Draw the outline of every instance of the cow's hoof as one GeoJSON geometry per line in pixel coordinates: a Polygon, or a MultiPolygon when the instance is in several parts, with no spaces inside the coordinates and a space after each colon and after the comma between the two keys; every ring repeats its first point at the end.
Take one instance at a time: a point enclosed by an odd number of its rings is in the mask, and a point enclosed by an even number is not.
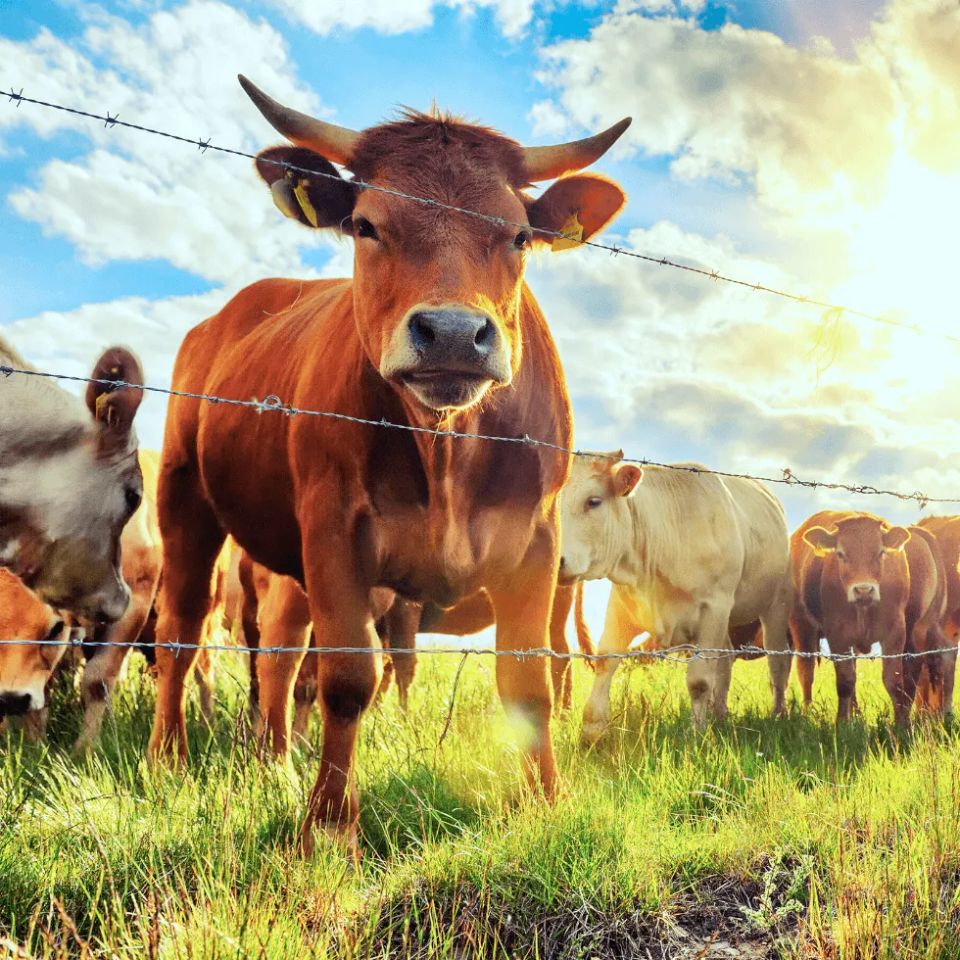
{"type": "Polygon", "coordinates": [[[606,733],[608,728],[608,724],[602,721],[584,721],[581,731],[580,740],[581,746],[588,748],[594,746],[603,738],[606,733]]]}
{"type": "MultiPolygon", "coordinates": [[[[328,822],[322,824],[320,828],[324,836],[324,841],[338,850],[357,867],[362,859],[362,852],[359,843],[356,823],[346,825],[338,823],[328,822]]],[[[316,828],[312,822],[308,820],[302,827],[300,841],[300,853],[306,859],[311,859],[316,851],[316,839],[315,832],[316,828]]]]}

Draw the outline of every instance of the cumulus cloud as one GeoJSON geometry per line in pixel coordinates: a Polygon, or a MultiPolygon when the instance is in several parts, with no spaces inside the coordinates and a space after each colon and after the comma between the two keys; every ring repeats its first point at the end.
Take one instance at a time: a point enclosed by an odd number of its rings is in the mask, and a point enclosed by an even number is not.
{"type": "Polygon", "coordinates": [[[409,0],[399,3],[394,0],[361,0],[351,3],[343,3],[336,0],[273,0],[273,4],[292,20],[319,34],[325,35],[339,29],[367,28],[385,34],[396,34],[427,28],[432,25],[435,9],[444,7],[458,10],[468,17],[480,9],[490,9],[501,32],[508,37],[518,37],[529,24],[533,14],[534,0],[423,0],[409,0]]]}
{"type": "MultiPolygon", "coordinates": [[[[19,126],[46,138],[66,130],[80,132],[93,146],[86,155],[47,162],[31,183],[14,185],[7,200],[18,215],[37,222],[47,235],[67,238],[85,261],[95,264],[111,260],[162,259],[211,282],[232,283],[242,276],[304,270],[300,253],[327,241],[308,230],[296,230],[277,214],[265,189],[260,189],[250,162],[212,153],[203,155],[181,144],[117,127],[110,129],[83,119],[37,107],[0,111],[0,134],[9,138],[19,126]]],[[[97,112],[108,110],[124,119],[254,152],[279,138],[243,94],[235,79],[237,71],[248,72],[276,97],[322,116],[327,110],[298,82],[282,36],[263,21],[256,22],[219,0],[192,0],[182,6],[155,12],[139,25],[100,13],[76,41],[66,42],[43,29],[31,41],[0,40],[1,82],[29,81],[28,95],[97,112]]]]}

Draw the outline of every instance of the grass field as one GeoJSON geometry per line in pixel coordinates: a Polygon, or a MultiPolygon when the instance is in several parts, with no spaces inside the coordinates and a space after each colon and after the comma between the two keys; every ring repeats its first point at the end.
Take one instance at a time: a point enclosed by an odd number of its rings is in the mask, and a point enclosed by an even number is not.
{"type": "Polygon", "coordinates": [[[357,871],[326,846],[307,864],[292,849],[317,762],[319,729],[287,768],[257,761],[242,719],[245,662],[229,653],[219,663],[220,706],[213,731],[206,732],[191,705],[192,760],[188,773],[149,772],[143,758],[152,712],[152,685],[137,655],[99,750],[83,762],[68,755],[80,720],[69,685],[59,691],[47,747],[24,745],[16,733],[0,746],[0,936],[26,947],[23,956],[240,958],[375,957],[838,957],[955,958],[960,956],[960,832],[957,824],[960,745],[956,731],[922,723],[902,741],[888,729],[889,706],[875,664],[860,665],[862,717],[835,734],[832,667],[818,670],[815,713],[772,721],[763,661],[735,665],[730,721],[693,736],[682,668],[666,664],[622,670],[614,685],[615,733],[592,752],[578,746],[579,715],[590,677],[578,663],[575,711],[554,726],[566,794],[551,809],[527,799],[520,786],[517,731],[510,729],[496,700],[492,658],[471,658],[463,670],[449,731],[441,743],[457,658],[424,657],[405,719],[393,694],[366,718],[359,759],[364,859],[357,871]]]}

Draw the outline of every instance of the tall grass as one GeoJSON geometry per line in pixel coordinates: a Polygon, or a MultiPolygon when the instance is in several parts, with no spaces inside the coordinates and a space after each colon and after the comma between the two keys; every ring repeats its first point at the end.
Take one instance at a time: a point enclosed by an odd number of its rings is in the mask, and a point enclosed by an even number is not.
{"type": "Polygon", "coordinates": [[[832,667],[818,671],[815,711],[771,720],[764,662],[735,665],[730,721],[693,735],[682,667],[624,668],[614,685],[614,730],[600,746],[586,751],[578,745],[579,718],[590,675],[578,665],[575,711],[554,727],[565,792],[551,808],[529,798],[521,786],[518,738],[497,704],[492,662],[474,657],[464,669],[448,734],[440,745],[456,661],[424,657],[405,718],[392,695],[365,718],[358,766],[365,856],[356,870],[333,848],[322,846],[308,863],[295,853],[297,832],[319,756],[319,728],[286,766],[258,761],[243,719],[245,662],[227,653],[219,680],[220,704],[212,730],[190,709],[191,761],[186,773],[147,769],[143,756],[153,707],[153,683],[135,669],[122,690],[98,750],[82,762],[68,754],[80,720],[72,688],[59,690],[46,745],[25,745],[15,732],[0,744],[0,935],[36,957],[427,957],[786,956],[946,958],[960,957],[960,838],[957,827],[960,744],[953,726],[926,722],[899,739],[889,728],[889,704],[875,665],[860,665],[862,717],[835,730],[832,667]]]}

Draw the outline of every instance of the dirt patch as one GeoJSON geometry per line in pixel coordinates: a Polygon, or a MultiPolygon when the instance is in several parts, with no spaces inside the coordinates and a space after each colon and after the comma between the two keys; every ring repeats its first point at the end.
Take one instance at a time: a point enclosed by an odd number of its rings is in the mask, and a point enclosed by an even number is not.
{"type": "Polygon", "coordinates": [[[772,960],[815,956],[801,946],[803,908],[795,899],[796,889],[778,878],[785,875],[778,864],[759,881],[722,877],[706,877],[655,914],[640,908],[612,914],[592,907],[586,890],[580,903],[569,903],[546,914],[532,903],[511,902],[465,888],[443,895],[422,890],[383,907],[370,952],[389,957],[429,958],[433,956],[527,958],[542,960],[739,960],[772,960]]]}

